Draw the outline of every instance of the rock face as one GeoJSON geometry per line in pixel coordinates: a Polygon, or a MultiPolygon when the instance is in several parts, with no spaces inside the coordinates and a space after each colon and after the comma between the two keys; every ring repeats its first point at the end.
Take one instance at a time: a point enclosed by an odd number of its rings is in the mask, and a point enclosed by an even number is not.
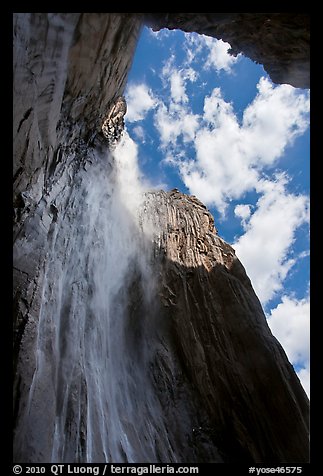
{"type": "MultiPolygon", "coordinates": [[[[93,202],[89,189],[94,174],[106,180],[105,188],[100,187],[103,197],[112,193],[109,176],[113,166],[104,138],[94,139],[118,97],[122,96],[140,29],[140,21],[129,14],[70,13],[54,14],[14,14],[14,102],[13,106],[14,124],[14,247],[13,251],[14,271],[14,417],[16,423],[14,445],[14,457],[20,461],[49,461],[62,456],[59,448],[54,449],[55,429],[62,423],[55,421],[62,405],[66,376],[49,356],[55,352],[58,358],[57,343],[61,341],[60,347],[67,360],[72,357],[68,346],[65,351],[63,326],[69,328],[67,316],[62,328],[56,326],[54,307],[65,317],[86,280],[89,270],[84,263],[70,262],[73,255],[87,245],[81,233],[93,222],[88,214],[93,202]],[[48,317],[45,341],[41,330],[48,317]],[[62,392],[58,402],[52,397],[55,391],[62,392]],[[67,288],[66,294],[59,292],[62,282],[67,288]],[[37,397],[32,401],[31,392],[37,391],[37,397]],[[65,282],[65,273],[69,274],[71,281],[65,282]],[[41,369],[39,359],[44,351],[41,369]],[[82,279],[77,276],[79,268],[82,279]],[[49,312],[47,305],[53,306],[49,312]],[[41,377],[46,370],[46,378],[41,377]]],[[[83,435],[77,446],[82,449],[85,436],[83,429],[84,423],[80,422],[77,432],[83,435]]],[[[76,388],[72,385],[72,394],[85,388],[83,378],[76,388]]],[[[106,199],[96,197],[96,206],[106,199]]],[[[71,441],[66,451],[71,453],[71,441]]],[[[74,447],[73,459],[78,457],[74,447]]],[[[91,287],[85,291],[91,293],[91,287]]]]}
{"type": "Polygon", "coordinates": [[[120,140],[122,134],[124,130],[124,115],[126,114],[127,108],[125,98],[122,96],[116,100],[108,114],[102,125],[102,132],[104,136],[108,141],[108,145],[110,149],[116,146],[120,140]]]}
{"type": "MultiPolygon", "coordinates": [[[[20,13],[14,15],[14,401],[15,422],[14,457],[16,462],[146,462],[307,461],[308,401],[284,353],[269,331],[261,307],[233,250],[215,234],[212,217],[198,200],[175,192],[148,195],[140,221],[130,210],[123,191],[133,180],[119,163],[111,151],[120,135],[125,107],[122,97],[142,21],[148,21],[148,14],[112,13],[20,13]],[[153,228],[154,238],[141,230],[153,228]]],[[[154,14],[159,26],[166,26],[163,14],[154,14]]]]}
{"type": "MultiPolygon", "coordinates": [[[[118,97],[122,96],[140,28],[140,20],[122,13],[104,15],[96,13],[28,14],[14,14],[14,101],[13,108],[14,152],[13,159],[14,181],[14,289],[15,343],[18,350],[27,323],[37,322],[41,305],[46,255],[51,246],[58,214],[63,214],[67,206],[66,201],[74,194],[82,196],[82,189],[79,185],[93,161],[89,148],[118,97]]],[[[75,204],[80,200],[74,195],[75,204]]]]}
{"type": "Polygon", "coordinates": [[[310,25],[309,14],[303,13],[155,13],[151,14],[147,13],[146,18],[147,23],[155,29],[167,28],[172,29],[179,29],[189,32],[196,32],[217,38],[230,43],[231,47],[231,53],[236,55],[241,52],[256,62],[262,64],[274,83],[287,83],[299,88],[310,88],[310,25]]]}
{"type": "MultiPolygon", "coordinates": [[[[267,323],[261,306],[242,265],[237,258],[233,249],[218,236],[214,227],[213,217],[198,199],[174,191],[152,193],[150,201],[154,209],[153,215],[160,231],[156,241],[160,278],[160,297],[165,321],[170,323],[178,359],[182,367],[181,371],[192,387],[197,408],[204,408],[204,413],[193,433],[195,446],[202,440],[214,445],[225,462],[265,462],[308,461],[308,400],[293,369],[280,345],[272,335],[267,323]]],[[[164,393],[170,392],[171,368],[165,351],[163,361],[166,377],[164,393]]]]}

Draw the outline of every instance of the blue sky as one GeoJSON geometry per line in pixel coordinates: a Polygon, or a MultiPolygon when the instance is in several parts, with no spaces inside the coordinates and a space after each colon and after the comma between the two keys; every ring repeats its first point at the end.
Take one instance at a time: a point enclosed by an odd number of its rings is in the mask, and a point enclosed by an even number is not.
{"type": "Polygon", "coordinates": [[[126,120],[127,140],[137,143],[137,161],[148,188],[177,189],[183,192],[196,195],[209,209],[214,216],[219,235],[232,245],[243,264],[263,305],[271,330],[282,344],[305,389],[309,395],[309,107],[309,91],[296,89],[288,85],[274,85],[263,68],[242,55],[233,58],[228,52],[229,44],[201,35],[165,30],[154,32],[145,26],[137,48],[126,91],[128,110],[126,120]]]}

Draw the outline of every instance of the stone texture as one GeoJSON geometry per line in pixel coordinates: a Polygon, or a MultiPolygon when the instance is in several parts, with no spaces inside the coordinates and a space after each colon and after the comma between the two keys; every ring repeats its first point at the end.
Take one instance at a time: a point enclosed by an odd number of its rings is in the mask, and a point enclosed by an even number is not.
{"type": "MultiPolygon", "coordinates": [[[[14,18],[14,125],[14,398],[15,424],[14,457],[17,462],[84,461],[92,457],[98,461],[222,462],[227,461],[307,461],[307,423],[308,401],[281,348],[269,332],[261,308],[242,267],[231,248],[214,233],[212,217],[198,200],[177,193],[152,195],[146,207],[158,207],[156,226],[161,227],[153,249],[159,299],[155,306],[146,302],[144,290],[149,283],[137,272],[130,273],[123,291],[128,300],[122,337],[122,353],[118,352],[117,342],[109,341],[111,355],[115,355],[113,367],[125,378],[116,381],[116,390],[107,412],[119,415],[114,435],[126,435],[129,441],[109,440],[109,454],[104,453],[101,433],[92,436],[93,456],[89,448],[91,437],[85,415],[94,392],[87,387],[96,374],[88,369],[87,381],[83,373],[88,361],[77,362],[67,382],[65,369],[76,358],[69,343],[70,334],[82,345],[82,336],[87,335],[90,349],[98,349],[94,323],[97,318],[91,306],[98,282],[92,285],[98,263],[94,263],[93,252],[105,235],[102,230],[100,235],[93,217],[95,211],[99,225],[104,213],[92,206],[90,191],[100,182],[99,206],[110,208],[115,168],[102,128],[108,117],[122,119],[115,107],[123,93],[144,14],[114,13],[15,13],[14,18]],[[66,420],[56,423],[64,405],[66,420]],[[58,441],[55,428],[61,428],[62,442],[58,441]],[[38,398],[30,402],[30,392],[37,392],[38,398]],[[148,418],[138,423],[139,412],[148,418]]],[[[217,15],[215,37],[228,22],[227,14],[173,14],[184,16],[200,32],[213,35],[211,15],[217,15]]],[[[307,56],[307,38],[297,20],[286,24],[286,39],[294,31],[296,58],[302,40],[307,56]]],[[[228,27],[228,36],[223,36],[234,48],[248,52],[242,39],[248,24],[242,23],[236,33],[228,27]]],[[[162,14],[154,14],[155,27],[172,26],[162,14]]],[[[284,57],[271,53],[280,75],[279,56],[283,62],[292,53],[283,46],[284,57]]],[[[292,83],[300,75],[291,66],[289,79],[292,83]]],[[[120,133],[120,123],[118,119],[111,129],[120,133]]],[[[93,415],[94,424],[100,429],[98,413],[93,415]]],[[[264,35],[262,42],[264,49],[271,36],[264,35]]],[[[252,44],[257,45],[257,34],[252,32],[252,44]]],[[[254,56],[259,61],[269,56],[270,47],[263,57],[254,56]]],[[[130,219],[123,209],[124,221],[130,219]]]]}
{"type": "Polygon", "coordinates": [[[108,145],[110,149],[115,147],[118,143],[124,130],[124,115],[126,114],[127,108],[126,102],[124,97],[120,96],[115,102],[112,106],[106,118],[103,122],[102,127],[102,132],[104,136],[107,140],[108,145]]]}
{"type": "Polygon", "coordinates": [[[76,172],[89,167],[91,163],[86,150],[101,129],[102,123],[116,100],[123,92],[140,28],[140,20],[126,14],[73,13],[51,14],[22,13],[14,15],[14,99],[13,108],[14,152],[13,156],[14,188],[14,265],[15,275],[14,284],[18,326],[17,335],[21,336],[23,324],[29,313],[37,313],[42,268],[49,243],[51,223],[54,227],[58,209],[64,209],[62,190],[73,188],[73,178],[76,172]]]}
{"type": "Polygon", "coordinates": [[[14,14],[14,99],[13,110],[15,139],[14,144],[14,187],[16,196],[28,190],[28,194],[39,200],[49,176],[53,175],[60,161],[59,146],[67,147],[82,140],[88,143],[95,134],[101,130],[102,124],[116,99],[123,94],[141,24],[139,18],[120,13],[110,14],[89,13],[41,14],[14,14]]]}
{"type": "MultiPolygon", "coordinates": [[[[102,123],[116,100],[123,93],[140,29],[140,20],[124,13],[101,14],[97,13],[14,13],[13,18],[14,47],[13,54],[13,119],[14,142],[13,165],[14,246],[13,251],[14,272],[13,277],[14,299],[14,415],[17,425],[21,424],[21,416],[26,406],[36,366],[38,327],[47,282],[46,271],[51,260],[65,261],[69,252],[67,245],[81,224],[77,222],[77,207],[83,203],[89,171],[92,166],[98,167],[98,152],[102,147],[100,140],[94,137],[101,132],[102,123]],[[63,233],[58,224],[61,219],[65,219],[64,228],[65,237],[61,243],[61,249],[54,248],[58,233],[63,233]],[[91,146],[95,141],[96,155],[91,146]],[[53,249],[57,255],[53,258],[53,249]]],[[[108,155],[106,151],[100,156],[108,172],[112,168],[106,163],[108,155]]],[[[37,460],[34,450],[30,450],[27,461],[37,460]]],[[[48,437],[40,433],[39,439],[45,442],[48,437]]],[[[33,435],[29,434],[29,440],[32,448],[33,435]]],[[[35,435],[39,428],[35,422],[35,435]]],[[[59,279],[59,275],[50,279],[59,279]]],[[[42,420],[47,424],[47,417],[42,420]]]]}
{"type": "Polygon", "coordinates": [[[203,440],[215,445],[224,462],[261,462],[265,463],[294,462],[307,462],[309,457],[308,440],[309,409],[307,397],[281,346],[272,335],[261,306],[242,265],[235,255],[234,249],[217,235],[212,216],[198,198],[179,193],[176,189],[170,192],[150,193],[147,208],[152,207],[154,212],[147,214],[155,217],[155,223],[160,230],[156,237],[156,264],[159,260],[160,298],[164,319],[171,323],[173,336],[182,370],[194,390],[194,401],[205,410],[206,415],[194,432],[195,442],[203,440]]]}
{"type": "Polygon", "coordinates": [[[232,53],[236,55],[241,52],[254,61],[263,65],[273,82],[280,83],[287,83],[299,88],[310,88],[310,21],[308,13],[146,13],[145,21],[156,30],[163,28],[178,29],[188,32],[195,32],[217,38],[230,43],[232,53]]]}

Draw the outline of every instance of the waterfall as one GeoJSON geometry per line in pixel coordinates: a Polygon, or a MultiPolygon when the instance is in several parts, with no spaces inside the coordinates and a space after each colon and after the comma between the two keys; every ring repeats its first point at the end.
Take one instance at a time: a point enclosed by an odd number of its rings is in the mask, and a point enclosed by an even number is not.
{"type": "MultiPolygon", "coordinates": [[[[282,349],[270,333],[261,307],[242,266],[235,257],[232,248],[214,233],[213,218],[199,200],[176,191],[144,194],[136,159],[135,146],[126,134],[112,154],[99,147],[76,152],[64,151],[65,174],[47,191],[46,200],[40,202],[35,212],[35,223],[45,226],[51,209],[52,221],[48,220],[48,246],[39,278],[40,298],[33,306],[37,313],[30,313],[21,342],[18,366],[19,409],[14,444],[15,462],[48,463],[121,463],[236,462],[267,461],[274,457],[279,461],[306,460],[306,396],[282,349]],[[272,382],[282,399],[278,405],[268,392],[268,382],[272,382]],[[272,415],[283,424],[271,427],[272,415]],[[287,433],[292,436],[284,454],[287,433]],[[289,433],[295,423],[295,433],[289,433]]],[[[32,243],[33,234],[26,243],[26,256],[32,243]]]]}
{"type": "Polygon", "coordinates": [[[26,406],[16,431],[18,452],[38,461],[53,462],[107,462],[138,461],[138,457],[153,459],[154,450],[139,448],[140,435],[143,431],[148,438],[158,432],[150,424],[158,415],[158,409],[148,372],[149,344],[141,339],[143,325],[149,332],[149,323],[144,323],[145,319],[153,319],[154,309],[152,298],[154,286],[150,266],[151,235],[148,226],[144,230],[139,218],[143,195],[136,155],[136,147],[126,134],[112,154],[93,152],[91,167],[77,175],[66,206],[59,215],[53,233],[51,251],[47,255],[42,301],[37,328],[35,368],[26,406]],[[154,418],[138,422],[144,410],[148,416],[149,408],[153,408],[154,418]],[[133,299],[141,309],[135,310],[132,305],[133,299]]]}

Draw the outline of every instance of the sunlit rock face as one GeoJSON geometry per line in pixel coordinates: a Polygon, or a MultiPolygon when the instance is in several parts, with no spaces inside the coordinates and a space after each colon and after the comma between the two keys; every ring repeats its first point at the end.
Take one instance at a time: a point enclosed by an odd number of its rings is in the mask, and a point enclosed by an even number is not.
{"type": "Polygon", "coordinates": [[[242,266],[236,258],[233,249],[217,236],[211,215],[198,200],[175,191],[144,193],[136,163],[121,134],[125,105],[122,98],[142,20],[141,15],[88,13],[36,14],[14,14],[14,385],[15,434],[14,439],[14,458],[16,462],[276,462],[308,461],[308,400],[286,356],[269,331],[261,307],[242,266]]]}
{"type": "Polygon", "coordinates": [[[308,400],[298,379],[282,348],[269,329],[261,306],[242,265],[235,255],[234,250],[217,235],[212,215],[198,199],[174,190],[166,193],[162,191],[149,194],[147,213],[153,218],[157,232],[155,239],[156,250],[154,266],[157,266],[159,279],[158,286],[162,312],[165,320],[171,327],[171,334],[176,345],[177,359],[182,364],[182,372],[191,384],[197,408],[203,408],[204,413],[194,434],[195,445],[207,441],[215,446],[225,462],[257,461],[261,462],[308,461],[308,400]]]}
{"type": "Polygon", "coordinates": [[[124,117],[126,113],[127,109],[125,98],[121,95],[115,102],[112,106],[106,118],[103,122],[102,127],[102,132],[104,136],[107,141],[109,148],[112,149],[118,144],[121,138],[122,134],[124,130],[124,117]]]}

